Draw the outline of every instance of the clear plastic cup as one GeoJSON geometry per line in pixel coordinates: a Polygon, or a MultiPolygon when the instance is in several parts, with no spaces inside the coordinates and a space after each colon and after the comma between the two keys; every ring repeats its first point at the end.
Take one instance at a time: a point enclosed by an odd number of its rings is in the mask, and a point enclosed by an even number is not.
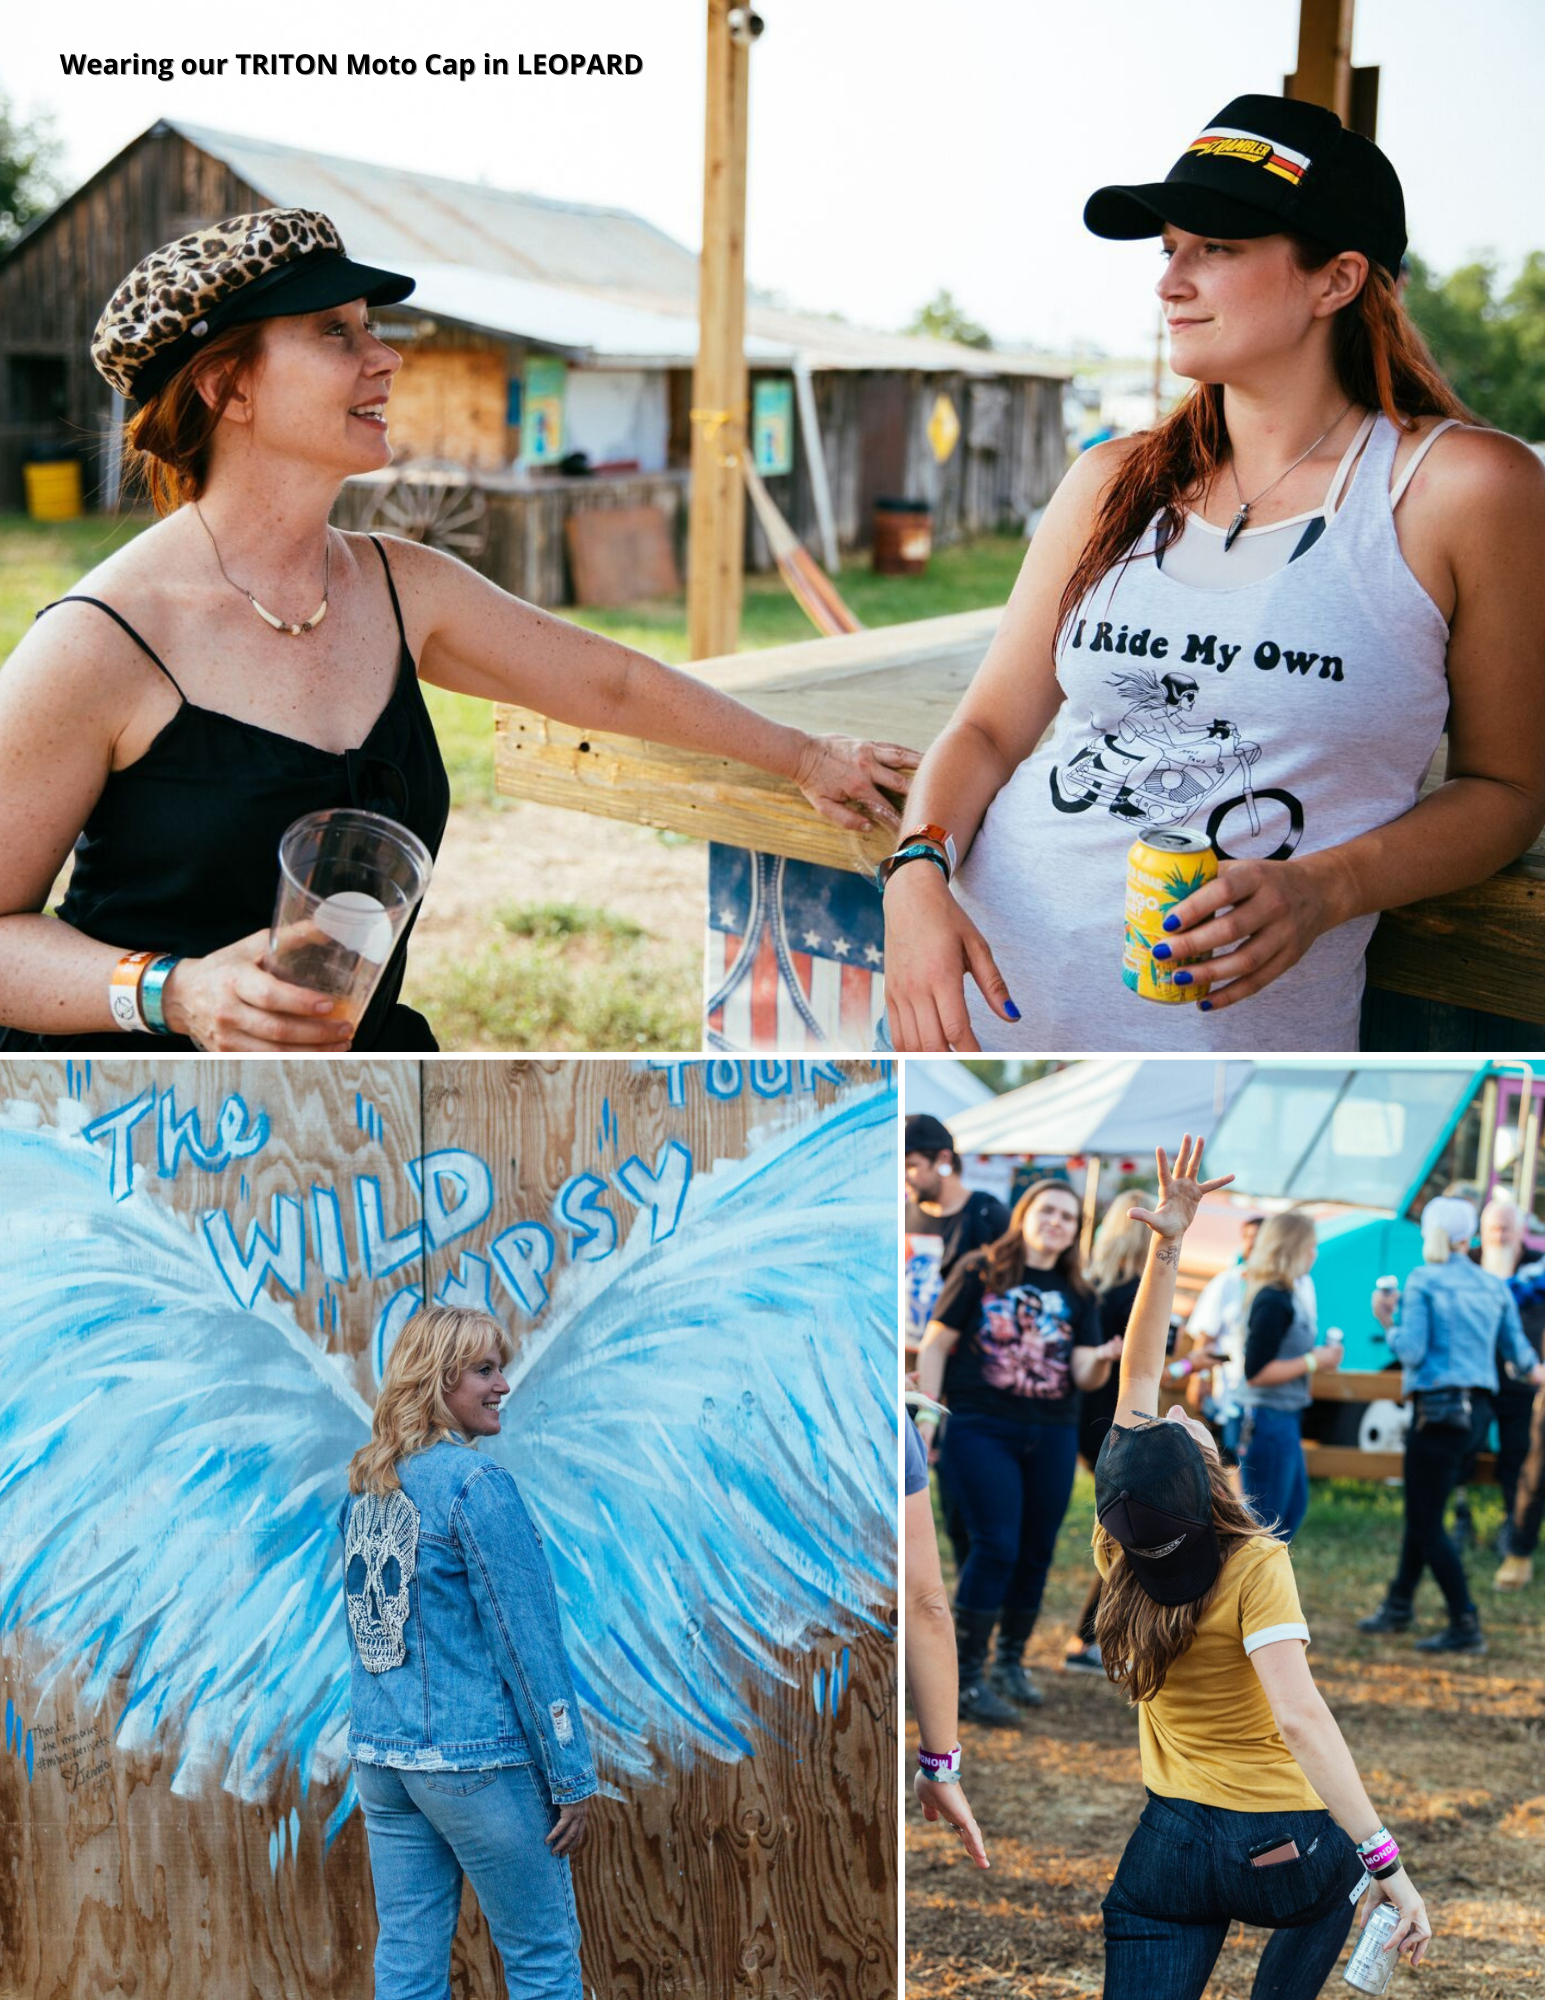
{"type": "Polygon", "coordinates": [[[428,886],[433,866],[428,849],[410,830],[386,816],[348,807],[309,813],[289,826],[279,844],[280,879],[265,969],[281,979],[335,999],[331,1014],[357,1028],[384,970],[428,886]]]}

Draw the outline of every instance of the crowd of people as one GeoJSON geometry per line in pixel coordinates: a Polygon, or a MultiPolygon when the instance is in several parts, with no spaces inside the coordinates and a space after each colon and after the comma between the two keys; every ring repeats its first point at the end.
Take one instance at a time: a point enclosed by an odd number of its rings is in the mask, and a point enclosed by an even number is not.
{"type": "MultiPolygon", "coordinates": [[[[1395,1948],[1419,1960],[1431,1930],[1405,1873],[1366,1865],[1394,1844],[1380,1824],[1302,1657],[1307,1636],[1288,1553],[1310,1504],[1301,1426],[1316,1374],[1342,1365],[1343,1336],[1318,1328],[1314,1219],[1300,1210],[1243,1216],[1238,1258],[1209,1281],[1183,1321],[1172,1312],[1179,1240],[1200,1196],[1199,1149],[1159,1165],[1159,1199],[1129,1188],[1114,1196],[1082,1259],[1083,1204],[1063,1180],[1034,1180],[1012,1206],[965,1187],[949,1130],[935,1117],[907,1120],[908,1236],[941,1238],[916,1315],[922,1327],[907,1445],[908,1674],[922,1742],[917,1791],[925,1816],[946,1821],[985,1867],[984,1841],[961,1788],[957,1721],[1011,1728],[1044,1699],[1024,1664],[1079,1457],[1096,1476],[1095,1570],[1064,1668],[1107,1675],[1136,1702],[1149,1807],[1105,1905],[1108,1993],[1137,1992],[1157,1949],[1209,1968],[1232,1915],[1294,1935],[1294,1973],[1271,1993],[1315,1993],[1348,1934],[1351,1879],[1365,1869],[1400,1912],[1395,1948]],[[1294,1850],[1294,1871],[1233,1894],[1227,1856],[1265,1857],[1274,1831],[1294,1850]],[[1180,1843],[1208,1853],[1207,1883],[1182,1910],[1163,1851],[1180,1843]],[[1189,1595],[1162,1595],[1203,1522],[1216,1545],[1189,1595]],[[930,1502],[929,1460],[955,1560],[954,1645],[930,1502]],[[1159,1422],[1161,1384],[1172,1393],[1178,1427],[1159,1422]]],[[[1422,1261],[1399,1287],[1382,1280],[1370,1300],[1409,1404],[1400,1562],[1383,1604],[1359,1629],[1394,1634],[1414,1625],[1416,1587],[1428,1567],[1444,1597],[1448,1621],[1416,1645],[1431,1654],[1486,1650],[1460,1547],[1443,1518],[1495,1429],[1505,1513],[1497,1589],[1528,1584],[1545,1504],[1545,1261],[1528,1256],[1519,1209],[1501,1192],[1484,1205],[1452,1188],[1422,1209],[1422,1261]]]]}

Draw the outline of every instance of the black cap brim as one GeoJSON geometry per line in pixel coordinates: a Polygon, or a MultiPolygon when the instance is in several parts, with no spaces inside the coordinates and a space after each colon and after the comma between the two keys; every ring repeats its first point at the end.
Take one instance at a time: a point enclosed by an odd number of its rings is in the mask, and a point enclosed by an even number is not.
{"type": "Polygon", "coordinates": [[[223,328],[268,318],[299,316],[362,299],[370,306],[398,303],[410,296],[417,286],[413,278],[361,263],[337,253],[318,253],[286,265],[242,288],[210,316],[212,323],[223,328]]]}
{"type": "Polygon", "coordinates": [[[1132,186],[1108,186],[1097,190],[1086,203],[1083,215],[1085,226],[1095,235],[1114,240],[1133,240],[1159,235],[1166,223],[1196,235],[1227,239],[1257,238],[1283,231],[1286,223],[1268,211],[1234,199],[1211,188],[1172,181],[1132,186]]]}
{"type": "Polygon", "coordinates": [[[1124,1493],[1099,1514],[1100,1525],[1117,1541],[1139,1585],[1152,1600],[1167,1607],[1190,1603],[1204,1595],[1211,1587],[1222,1566],[1221,1548],[1212,1522],[1189,1521],[1138,1505],[1124,1493]],[[1163,1555],[1145,1555],[1131,1544],[1164,1549],[1163,1555]]]}

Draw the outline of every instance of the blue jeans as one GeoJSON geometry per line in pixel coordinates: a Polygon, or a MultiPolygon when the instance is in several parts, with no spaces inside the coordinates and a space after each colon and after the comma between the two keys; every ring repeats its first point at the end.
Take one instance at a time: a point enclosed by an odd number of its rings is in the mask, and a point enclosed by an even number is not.
{"type": "Polygon", "coordinates": [[[1299,1412],[1259,1407],[1245,1410],[1240,1445],[1241,1486],[1246,1499],[1266,1524],[1278,1523],[1281,1537],[1290,1542],[1307,1513],[1309,1498],[1308,1477],[1301,1436],[1299,1412]]]}
{"type": "Polygon", "coordinates": [[[554,1856],[544,1841],[558,1819],[535,1766],[523,1765],[476,1771],[420,1772],[356,1763],[353,1773],[365,1815],[378,1924],[375,1964],[375,2000],[451,2000],[450,1959],[461,1899],[463,1873],[470,1879],[500,1956],[510,2000],[581,2000],[580,1937],[568,1859],[554,1856]]]}
{"type": "Polygon", "coordinates": [[[964,1411],[948,1416],[941,1448],[941,1472],[965,1522],[970,1548],[958,1577],[956,1601],[962,1609],[980,1612],[1018,1612],[1033,1620],[1038,1610],[1055,1543],[1067,1507],[1076,1468],[1078,1437],[1076,1424],[1020,1422],[964,1411]]]}
{"type": "Polygon", "coordinates": [[[1150,1794],[1148,1804],[1121,1858],[1115,1880],[1102,1906],[1105,1940],[1104,2000],[1200,2000],[1233,1919],[1272,1930],[1252,1986],[1252,2000],[1312,2000],[1335,1964],[1355,1915],[1350,1895],[1363,1873],[1352,1842],[1324,1810],[1243,1813],[1150,1794]],[[1300,1858],[1260,1869],[1249,1862],[1249,1850],[1267,1841],[1296,1839],[1300,1858]]]}

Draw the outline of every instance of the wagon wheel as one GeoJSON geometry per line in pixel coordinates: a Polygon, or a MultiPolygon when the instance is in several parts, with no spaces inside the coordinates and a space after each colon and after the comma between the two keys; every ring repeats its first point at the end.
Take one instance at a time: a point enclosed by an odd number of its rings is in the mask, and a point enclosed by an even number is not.
{"type": "Polygon", "coordinates": [[[432,459],[407,460],[375,488],[364,527],[387,531],[453,554],[475,564],[486,550],[490,529],[486,496],[469,467],[455,461],[432,459]]]}

